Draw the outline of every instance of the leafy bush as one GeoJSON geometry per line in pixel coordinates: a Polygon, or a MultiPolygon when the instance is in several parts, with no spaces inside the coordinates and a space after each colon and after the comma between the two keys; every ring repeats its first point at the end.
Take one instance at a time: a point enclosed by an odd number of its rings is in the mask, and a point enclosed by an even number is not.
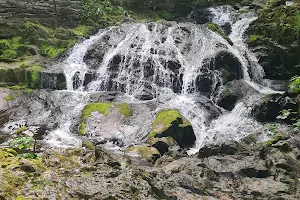
{"type": "Polygon", "coordinates": [[[292,78],[290,82],[289,88],[290,88],[292,92],[299,93],[300,93],[300,76],[296,76],[292,78]]]}
{"type": "Polygon", "coordinates": [[[21,150],[26,150],[30,148],[34,145],[34,141],[33,137],[29,137],[30,136],[26,137],[23,137],[17,138],[11,141],[10,144],[13,148],[17,148],[21,150]]]}

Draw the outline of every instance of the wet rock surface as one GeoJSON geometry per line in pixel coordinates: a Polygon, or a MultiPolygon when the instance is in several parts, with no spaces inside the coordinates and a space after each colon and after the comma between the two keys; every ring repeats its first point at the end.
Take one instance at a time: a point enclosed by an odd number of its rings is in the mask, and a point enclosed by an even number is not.
{"type": "Polygon", "coordinates": [[[31,198],[44,197],[78,199],[105,199],[109,198],[118,199],[132,199],[137,198],[146,199],[218,199],[226,197],[226,199],[274,199],[278,198],[287,199],[298,199],[300,194],[298,186],[300,165],[293,155],[299,154],[300,150],[294,144],[296,138],[290,135],[289,139],[284,139],[274,143],[278,145],[283,142],[291,146],[291,151],[287,153],[283,152],[274,145],[270,146],[263,143],[254,141],[246,143],[250,138],[246,138],[239,142],[227,142],[223,144],[203,147],[198,155],[188,156],[183,152],[172,150],[156,160],[155,163],[135,157],[131,154],[125,155],[113,153],[100,146],[96,146],[93,151],[85,148],[69,149],[59,152],[48,150],[42,153],[40,160],[22,159],[15,158],[16,154],[13,150],[1,149],[2,153],[0,174],[2,183],[9,183],[17,189],[15,194],[7,191],[3,184],[0,185],[0,194],[2,198],[9,198],[15,195],[24,195],[31,198]],[[17,183],[16,175],[26,172],[22,179],[17,183]],[[3,164],[14,161],[16,167],[12,168],[12,164],[3,164]]]}

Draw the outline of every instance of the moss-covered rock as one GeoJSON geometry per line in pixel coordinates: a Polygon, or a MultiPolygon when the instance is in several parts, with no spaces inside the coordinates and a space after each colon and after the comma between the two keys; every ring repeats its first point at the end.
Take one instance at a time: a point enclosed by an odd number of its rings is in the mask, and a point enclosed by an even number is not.
{"type": "Polygon", "coordinates": [[[258,19],[250,26],[249,35],[249,45],[259,54],[259,61],[266,73],[266,77],[270,79],[289,79],[295,75],[300,74],[300,68],[296,67],[300,62],[300,10],[300,2],[295,2],[289,6],[286,5],[285,1],[277,0],[269,0],[259,14],[258,19]],[[256,48],[261,46],[265,48],[256,48]]]}
{"type": "Polygon", "coordinates": [[[144,158],[150,161],[152,161],[156,159],[160,156],[160,153],[156,148],[147,146],[132,146],[134,147],[130,147],[125,150],[125,152],[130,153],[137,153],[139,154],[144,158]]]}
{"type": "Polygon", "coordinates": [[[43,68],[39,65],[32,65],[21,63],[20,67],[16,68],[4,68],[0,69],[0,83],[5,86],[17,86],[21,87],[18,89],[30,88],[35,89],[39,88],[40,84],[40,73],[43,68]]]}
{"type": "Polygon", "coordinates": [[[104,102],[100,103],[92,103],[85,106],[82,112],[80,125],[79,126],[79,134],[81,135],[85,135],[86,127],[85,120],[92,116],[93,111],[94,112],[97,112],[106,116],[109,114],[109,109],[113,109],[114,108],[118,109],[119,113],[123,116],[125,117],[129,117],[133,114],[131,109],[128,104],[124,103],[117,103],[104,102]]]}
{"type": "Polygon", "coordinates": [[[196,139],[191,123],[186,119],[182,116],[178,110],[165,110],[158,113],[155,120],[152,125],[152,131],[148,136],[148,142],[152,144],[153,145],[155,140],[152,138],[159,138],[170,137],[174,139],[179,145],[181,147],[191,147],[194,143],[196,139]]]}
{"type": "Polygon", "coordinates": [[[218,25],[213,23],[208,23],[207,28],[214,32],[215,32],[221,36],[231,45],[233,45],[233,42],[231,40],[218,25]]]}

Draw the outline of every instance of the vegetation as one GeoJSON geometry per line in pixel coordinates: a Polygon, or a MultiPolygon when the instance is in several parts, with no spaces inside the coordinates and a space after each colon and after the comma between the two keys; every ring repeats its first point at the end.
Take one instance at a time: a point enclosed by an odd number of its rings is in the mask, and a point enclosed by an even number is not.
{"type": "Polygon", "coordinates": [[[155,157],[155,155],[160,155],[159,151],[157,149],[153,147],[143,146],[132,146],[134,147],[130,147],[126,149],[126,152],[130,152],[133,153],[131,152],[139,153],[142,157],[147,159],[148,160],[153,160],[155,157]]]}
{"type": "Polygon", "coordinates": [[[7,101],[11,101],[15,99],[14,98],[12,94],[7,95],[9,96],[7,96],[3,98],[7,101]]]}
{"type": "Polygon", "coordinates": [[[300,76],[296,76],[292,78],[289,85],[290,90],[294,93],[300,93],[300,76]]]}

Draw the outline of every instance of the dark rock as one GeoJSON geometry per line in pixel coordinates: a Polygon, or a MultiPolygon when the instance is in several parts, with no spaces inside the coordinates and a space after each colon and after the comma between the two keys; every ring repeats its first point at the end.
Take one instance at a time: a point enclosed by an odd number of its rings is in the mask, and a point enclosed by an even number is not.
{"type": "Polygon", "coordinates": [[[242,80],[234,80],[236,81],[231,81],[227,83],[227,84],[223,86],[217,99],[217,104],[221,107],[227,110],[231,111],[240,100],[247,96],[253,95],[257,93],[255,90],[242,80]]]}
{"type": "Polygon", "coordinates": [[[162,155],[164,155],[167,151],[168,153],[169,147],[169,145],[162,141],[159,141],[154,144],[152,146],[157,149],[160,153],[162,155]]]}
{"type": "Polygon", "coordinates": [[[266,96],[260,104],[256,105],[256,106],[253,110],[254,117],[259,121],[264,122],[272,122],[276,120],[277,120],[279,115],[282,110],[289,110],[290,114],[285,118],[280,120],[286,121],[285,122],[290,124],[294,122],[294,119],[297,115],[299,104],[300,103],[296,101],[296,97],[291,96],[287,93],[283,94],[273,94],[266,96]]]}
{"type": "Polygon", "coordinates": [[[252,168],[243,168],[245,169],[241,169],[241,173],[246,176],[252,178],[265,178],[270,176],[271,175],[269,171],[270,170],[259,170],[252,168]]]}
{"type": "Polygon", "coordinates": [[[211,145],[205,146],[199,150],[198,157],[201,158],[206,158],[211,156],[222,155],[233,155],[238,152],[238,143],[234,142],[228,142],[220,145],[211,145]]]}
{"type": "Polygon", "coordinates": [[[40,75],[40,88],[43,89],[51,89],[62,90],[66,89],[66,81],[65,77],[63,73],[53,73],[45,71],[42,71],[40,75]]]}
{"type": "Polygon", "coordinates": [[[182,119],[178,118],[177,120],[172,122],[170,127],[155,136],[156,137],[160,138],[161,137],[169,137],[169,136],[173,137],[178,144],[181,148],[192,147],[194,144],[196,140],[196,137],[193,130],[192,125],[183,125],[182,119]]]}
{"type": "Polygon", "coordinates": [[[225,84],[230,81],[234,80],[238,80],[243,78],[243,75],[241,63],[239,61],[235,56],[230,53],[226,52],[220,52],[215,58],[214,64],[210,66],[214,66],[214,70],[215,69],[221,72],[222,80],[223,78],[223,83],[225,84]]]}

